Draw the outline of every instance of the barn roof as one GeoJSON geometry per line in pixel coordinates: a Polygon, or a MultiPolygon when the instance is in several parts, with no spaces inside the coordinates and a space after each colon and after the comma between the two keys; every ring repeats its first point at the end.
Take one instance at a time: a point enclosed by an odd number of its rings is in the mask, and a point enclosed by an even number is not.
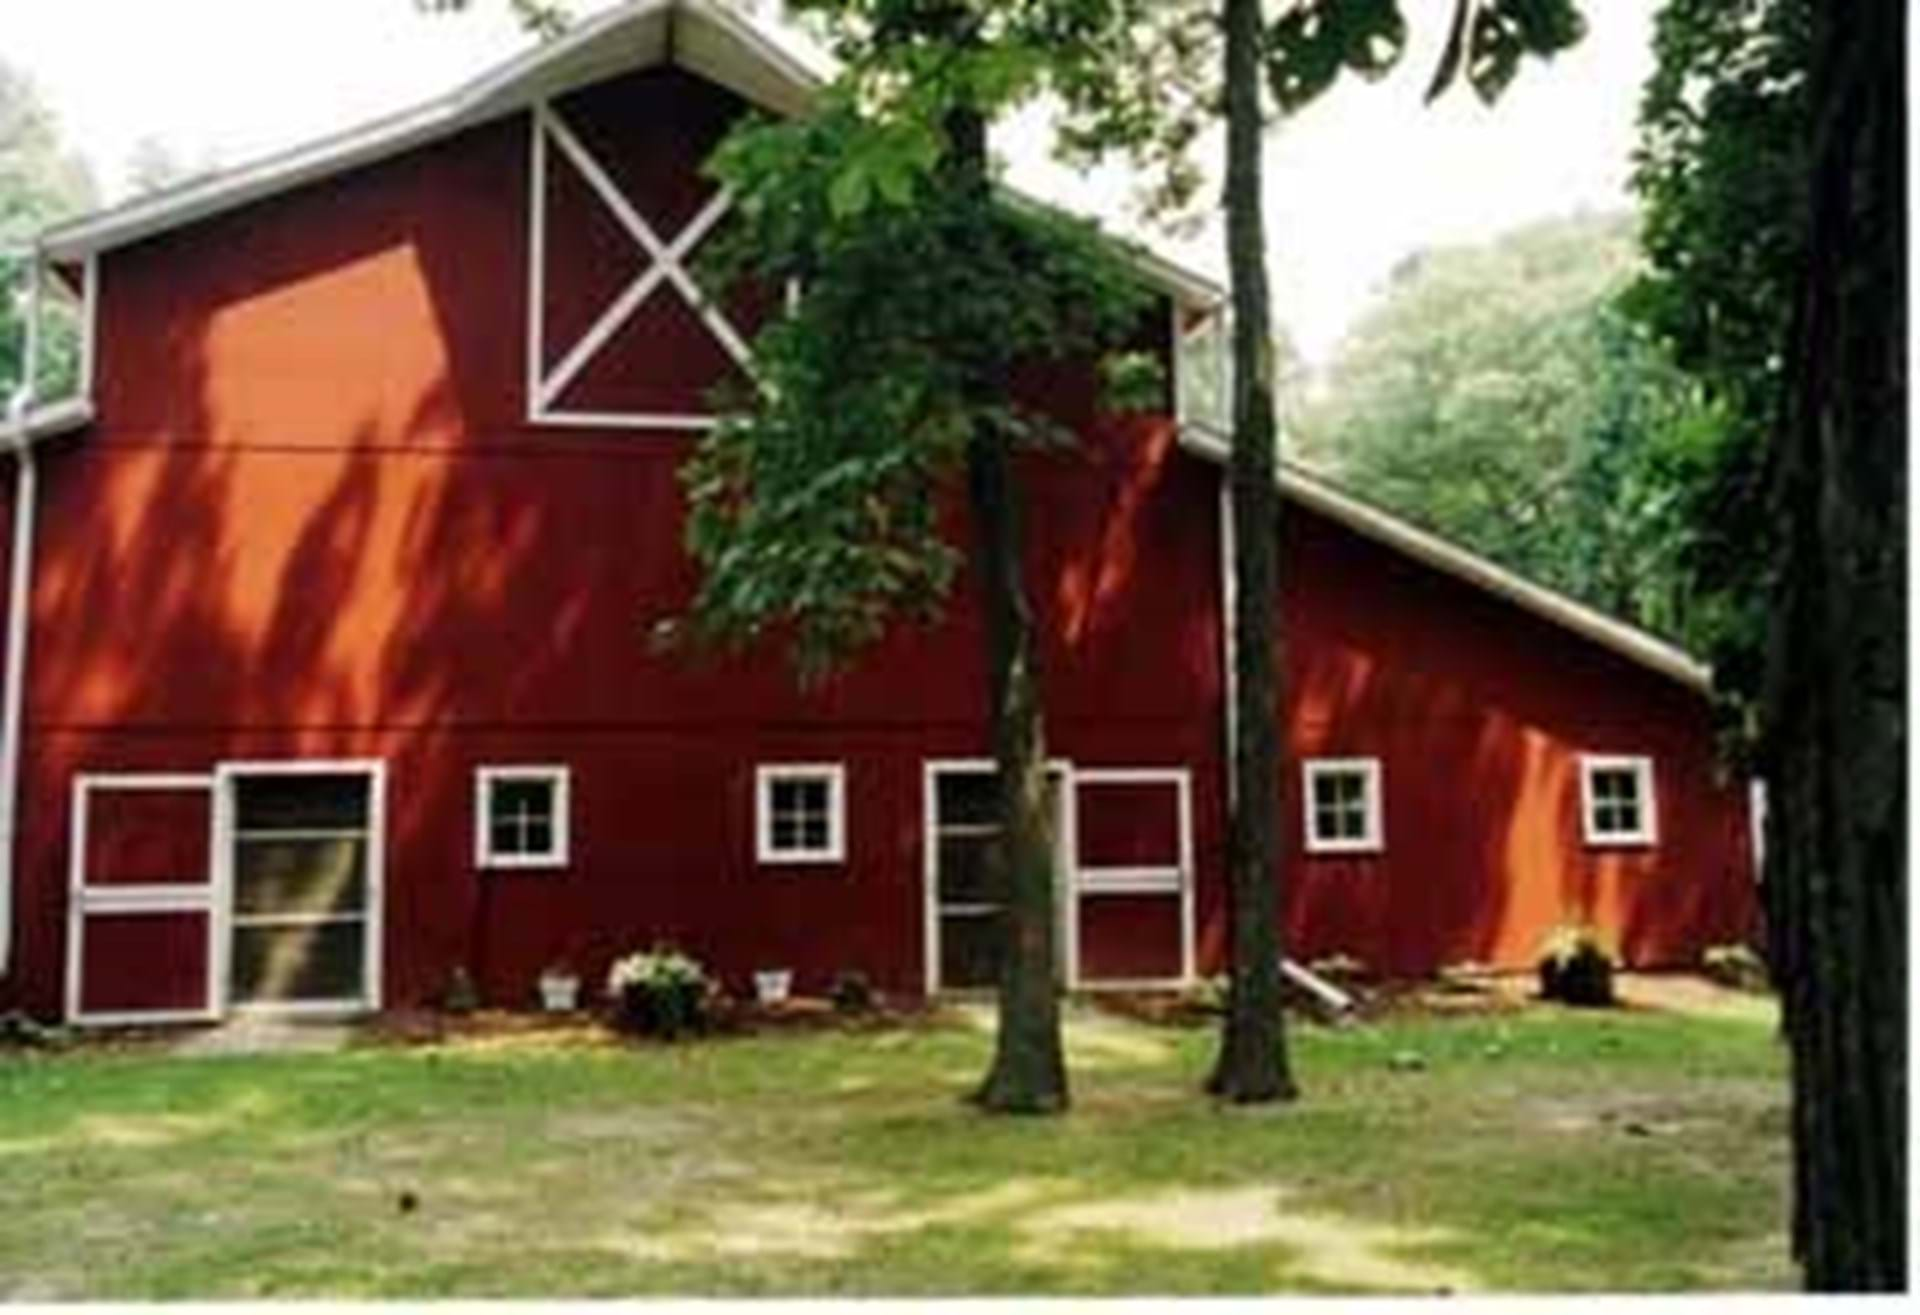
{"type": "MultiPolygon", "coordinates": [[[[753,21],[712,0],[627,0],[574,25],[561,37],[528,50],[447,93],[406,110],[47,229],[39,240],[43,253],[56,262],[69,262],[189,224],[197,220],[421,146],[478,124],[522,111],[537,102],[633,69],[673,64],[729,89],[765,109],[790,114],[802,110],[827,77],[753,21]]],[[[1223,300],[1224,289],[1207,277],[1131,243],[1124,244],[1136,267],[1161,290],[1196,306],[1210,306],[1223,300]]]]}

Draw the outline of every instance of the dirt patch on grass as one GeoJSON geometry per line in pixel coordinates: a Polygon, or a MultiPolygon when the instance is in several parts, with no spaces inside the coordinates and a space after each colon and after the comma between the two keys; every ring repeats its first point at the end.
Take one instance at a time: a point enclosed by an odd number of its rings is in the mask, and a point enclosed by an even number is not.
{"type": "Polygon", "coordinates": [[[1285,1208],[1284,1192],[1258,1187],[1202,1191],[1192,1190],[1071,1205],[1043,1211],[1021,1222],[1028,1259],[1037,1261],[1071,1252],[1076,1235],[1118,1233],[1134,1244],[1168,1249],[1207,1251],[1276,1244],[1289,1249],[1288,1268],[1295,1274],[1335,1287],[1433,1293],[1467,1291],[1479,1286],[1474,1276],[1463,1270],[1407,1257],[1403,1251],[1446,1241],[1442,1230],[1409,1230],[1285,1208]]]}
{"type": "Polygon", "coordinates": [[[1776,1083],[1747,1080],[1700,1081],[1692,1091],[1651,1094],[1613,1089],[1536,1098],[1521,1102],[1516,1111],[1522,1124],[1552,1132],[1575,1134],[1616,1134],[1627,1137],[1657,1137],[1725,1126],[1734,1121],[1769,1127],[1786,1108],[1786,1091],[1776,1083]]]}

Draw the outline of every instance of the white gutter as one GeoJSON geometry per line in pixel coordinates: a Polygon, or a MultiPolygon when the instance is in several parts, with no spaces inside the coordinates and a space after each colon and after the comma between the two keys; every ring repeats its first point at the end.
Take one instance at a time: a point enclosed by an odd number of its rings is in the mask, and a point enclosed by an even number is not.
{"type": "Polygon", "coordinates": [[[28,304],[26,309],[22,383],[7,404],[5,442],[15,457],[15,493],[5,629],[4,672],[0,689],[0,981],[9,976],[11,961],[22,736],[37,475],[28,421],[37,383],[40,310],[40,252],[36,247],[28,256],[28,304]]]}

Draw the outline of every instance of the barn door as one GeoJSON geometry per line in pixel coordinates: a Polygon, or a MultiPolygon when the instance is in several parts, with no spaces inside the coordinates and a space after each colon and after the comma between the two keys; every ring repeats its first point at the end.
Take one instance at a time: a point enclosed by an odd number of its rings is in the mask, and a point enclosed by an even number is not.
{"type": "MultiPolygon", "coordinates": [[[[928,763],[926,781],[926,975],[928,992],[993,989],[998,984],[1002,959],[1006,897],[1000,853],[997,811],[997,771],[991,761],[969,760],[928,763]]],[[[1049,764],[1048,783],[1056,834],[1056,870],[1064,870],[1071,850],[1071,773],[1066,763],[1049,764]]],[[[1062,916],[1060,929],[1062,944],[1070,930],[1062,916]]]]}
{"type": "Polygon", "coordinates": [[[1184,769],[1075,769],[1075,808],[1070,943],[1076,987],[1158,986],[1191,980],[1194,970],[1194,876],[1190,774],[1184,769]]]}
{"type": "Polygon", "coordinates": [[[205,775],[80,775],[72,783],[66,1017],[77,1024],[103,1025],[200,1021],[220,1013],[221,921],[213,855],[213,778],[205,775]]]}
{"type": "Polygon", "coordinates": [[[221,858],[231,902],[226,991],[232,1006],[282,1013],[351,1014],[379,1006],[379,900],[383,827],[383,770],[376,762],[293,762],[225,764],[220,769],[221,858]]]}

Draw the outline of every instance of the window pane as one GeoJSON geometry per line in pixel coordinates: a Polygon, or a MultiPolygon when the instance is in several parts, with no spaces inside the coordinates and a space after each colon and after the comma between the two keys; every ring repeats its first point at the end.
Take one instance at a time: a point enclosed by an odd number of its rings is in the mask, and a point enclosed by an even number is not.
{"type": "Polygon", "coordinates": [[[998,984],[1004,937],[1001,915],[997,914],[981,915],[951,915],[942,917],[940,924],[940,984],[950,989],[989,988],[998,984]]]}
{"type": "Polygon", "coordinates": [[[233,999],[240,1002],[349,1001],[361,999],[364,989],[365,925],[358,922],[299,927],[239,927],[234,930],[231,978],[233,999]]]}
{"type": "Polygon", "coordinates": [[[825,851],[829,846],[829,828],[826,816],[824,812],[808,815],[801,819],[800,828],[800,846],[806,850],[813,852],[825,851]]]}
{"type": "Polygon", "coordinates": [[[524,824],[522,828],[522,853],[535,856],[551,855],[555,852],[554,830],[550,820],[537,819],[524,824]]]}
{"type": "Polygon", "coordinates": [[[968,773],[961,774],[945,773],[937,777],[937,822],[946,825],[972,825],[991,824],[997,822],[997,779],[994,773],[968,773]]]}
{"type": "Polygon", "coordinates": [[[361,774],[329,775],[264,775],[239,777],[235,782],[235,824],[239,830],[336,829],[364,829],[369,823],[369,780],[361,774]]]}
{"type": "Polygon", "coordinates": [[[997,839],[986,836],[944,836],[939,839],[937,852],[939,897],[942,903],[998,903],[1003,899],[1004,883],[1000,868],[997,839]]]}
{"type": "Polygon", "coordinates": [[[552,781],[518,780],[495,780],[492,786],[492,805],[495,818],[552,818],[554,787],[552,781]]]}
{"type": "Polygon", "coordinates": [[[495,818],[489,829],[489,841],[492,854],[503,856],[512,856],[522,853],[522,832],[520,827],[512,821],[495,818]]]}
{"type": "Polygon", "coordinates": [[[1222,432],[1231,430],[1230,345],[1223,314],[1209,316],[1207,323],[1181,332],[1176,367],[1179,373],[1181,422],[1206,425],[1222,432]]]}
{"type": "Polygon", "coordinates": [[[238,914],[358,912],[365,904],[365,842],[361,840],[249,840],[241,837],[234,850],[234,900],[238,914]]]}

